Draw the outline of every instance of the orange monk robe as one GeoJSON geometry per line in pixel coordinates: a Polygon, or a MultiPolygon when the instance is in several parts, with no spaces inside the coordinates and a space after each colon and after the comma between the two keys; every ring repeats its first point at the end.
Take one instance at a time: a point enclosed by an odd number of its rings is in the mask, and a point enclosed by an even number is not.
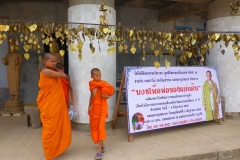
{"type": "Polygon", "coordinates": [[[64,152],[69,146],[71,142],[71,130],[70,119],[68,114],[68,110],[66,105],[64,95],[60,81],[58,78],[53,78],[45,76],[40,72],[40,79],[38,83],[40,90],[38,93],[37,102],[38,107],[40,111],[40,116],[42,123],[42,142],[44,154],[47,160],[52,159],[64,152]]]}
{"type": "Polygon", "coordinates": [[[68,87],[69,81],[66,80],[62,78],[59,78],[60,81],[62,86],[63,92],[64,90],[65,101],[68,107],[69,97],[69,91],[68,87]]]}
{"type": "Polygon", "coordinates": [[[107,81],[102,81],[98,82],[93,80],[89,82],[90,90],[91,92],[94,88],[98,88],[97,91],[96,96],[92,98],[91,103],[90,101],[92,108],[91,106],[90,115],[90,126],[92,138],[93,142],[97,145],[98,141],[106,139],[105,121],[108,116],[108,110],[107,99],[101,97],[105,92],[108,96],[112,96],[114,93],[114,87],[106,82],[107,81]]]}

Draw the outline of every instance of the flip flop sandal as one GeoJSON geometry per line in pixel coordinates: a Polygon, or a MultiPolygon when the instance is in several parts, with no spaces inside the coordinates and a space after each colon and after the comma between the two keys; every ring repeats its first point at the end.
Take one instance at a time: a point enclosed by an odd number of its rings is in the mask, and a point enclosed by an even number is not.
{"type": "Polygon", "coordinates": [[[103,153],[97,153],[95,159],[96,160],[102,160],[103,156],[103,153]],[[100,158],[97,158],[98,157],[100,158]]]}

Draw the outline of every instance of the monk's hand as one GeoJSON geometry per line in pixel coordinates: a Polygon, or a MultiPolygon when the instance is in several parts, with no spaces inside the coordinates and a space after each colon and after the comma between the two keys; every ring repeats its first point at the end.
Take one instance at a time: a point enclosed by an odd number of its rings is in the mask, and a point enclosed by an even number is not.
{"type": "Polygon", "coordinates": [[[91,105],[90,107],[89,105],[88,110],[88,115],[90,116],[91,105]]]}
{"type": "Polygon", "coordinates": [[[108,96],[105,92],[102,96],[102,98],[108,99],[110,96],[108,96]]]}

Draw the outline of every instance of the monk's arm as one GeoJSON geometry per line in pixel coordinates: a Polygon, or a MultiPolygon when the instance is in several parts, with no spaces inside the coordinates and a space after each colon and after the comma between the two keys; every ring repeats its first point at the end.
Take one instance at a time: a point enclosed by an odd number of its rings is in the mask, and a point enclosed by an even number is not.
{"type": "Polygon", "coordinates": [[[90,116],[90,110],[92,105],[91,104],[92,99],[96,96],[97,90],[97,88],[94,88],[91,92],[90,99],[89,100],[88,113],[90,116]]]}
{"type": "Polygon", "coordinates": [[[43,75],[44,75],[48,77],[57,78],[62,78],[66,80],[70,79],[69,78],[69,76],[65,74],[65,73],[50,69],[45,69],[42,71],[43,75]]]}
{"type": "Polygon", "coordinates": [[[60,72],[65,73],[63,71],[57,68],[54,69],[58,72],[60,72]]]}

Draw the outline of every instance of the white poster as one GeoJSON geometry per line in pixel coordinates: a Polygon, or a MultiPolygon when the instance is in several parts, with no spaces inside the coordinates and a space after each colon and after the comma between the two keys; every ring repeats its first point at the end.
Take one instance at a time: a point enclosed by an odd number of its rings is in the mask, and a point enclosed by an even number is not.
{"type": "Polygon", "coordinates": [[[129,117],[128,129],[130,134],[134,133],[163,128],[199,122],[205,121],[216,120],[222,118],[221,99],[219,87],[217,68],[215,67],[171,67],[167,68],[163,67],[158,68],[152,67],[125,67],[127,103],[128,109],[128,119],[129,117]]]}
{"type": "Polygon", "coordinates": [[[8,52],[8,39],[4,40],[3,40],[2,44],[0,44],[0,88],[8,88],[7,70],[7,66],[5,66],[2,62],[2,58],[5,57],[5,56],[8,52]]]}

